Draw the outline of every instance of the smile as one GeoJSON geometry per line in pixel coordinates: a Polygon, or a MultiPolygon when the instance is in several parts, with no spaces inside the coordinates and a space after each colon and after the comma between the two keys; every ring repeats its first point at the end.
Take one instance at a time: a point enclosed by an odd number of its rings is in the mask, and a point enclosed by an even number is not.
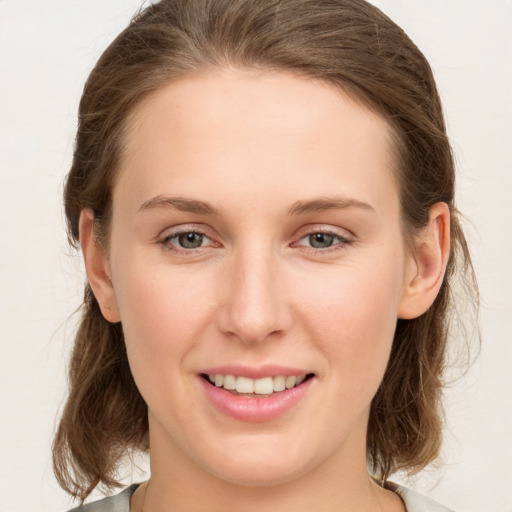
{"type": "Polygon", "coordinates": [[[312,374],[305,374],[298,376],[286,376],[282,375],[271,377],[271,376],[255,379],[243,376],[239,376],[218,374],[209,374],[207,377],[209,382],[217,387],[227,390],[242,396],[252,396],[256,395],[267,396],[298,386],[308,378],[312,374]]]}
{"type": "Polygon", "coordinates": [[[315,373],[302,373],[299,369],[295,375],[290,375],[292,369],[267,368],[265,372],[262,368],[255,370],[229,367],[223,369],[212,369],[206,373],[199,374],[199,381],[204,392],[204,396],[216,412],[243,422],[264,422],[273,420],[297,408],[312,393],[311,389],[316,388],[317,380],[315,373]],[[245,375],[235,375],[240,372],[245,375]],[[246,376],[252,373],[252,377],[246,376]]]}

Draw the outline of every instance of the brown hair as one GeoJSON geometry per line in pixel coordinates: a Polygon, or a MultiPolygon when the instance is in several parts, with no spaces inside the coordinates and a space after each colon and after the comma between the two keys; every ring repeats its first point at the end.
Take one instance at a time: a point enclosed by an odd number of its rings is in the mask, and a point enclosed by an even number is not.
{"type": "MultiPolygon", "coordinates": [[[[107,245],[112,192],[123,143],[123,134],[129,115],[142,99],[169,82],[203,69],[231,66],[287,71],[324,80],[345,90],[387,119],[393,133],[397,175],[400,186],[404,231],[407,236],[426,225],[430,207],[441,200],[451,208],[451,253],[443,286],[432,307],[420,318],[398,321],[389,364],[382,383],[372,403],[368,432],[368,456],[371,469],[381,480],[400,468],[414,473],[438,457],[441,439],[442,415],[441,402],[453,281],[457,268],[477,298],[468,250],[454,205],[454,165],[433,74],[425,58],[406,34],[377,8],[361,0],[163,0],[143,10],[104,52],[86,83],[79,110],[79,123],[73,162],[65,188],[65,207],[71,243],[79,239],[79,215],[84,208],[91,208],[107,245]]],[[[147,408],[130,374],[121,325],[105,321],[90,287],[86,286],[81,323],[77,333],[69,371],[70,391],[53,445],[55,473],[62,487],[76,497],[85,498],[97,484],[116,486],[115,469],[128,450],[147,449],[147,408]]]]}

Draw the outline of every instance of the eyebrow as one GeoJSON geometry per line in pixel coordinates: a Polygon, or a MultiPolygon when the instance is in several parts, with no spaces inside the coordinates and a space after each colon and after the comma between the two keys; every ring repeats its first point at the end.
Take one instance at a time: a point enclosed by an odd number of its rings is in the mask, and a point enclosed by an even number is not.
{"type": "MultiPolygon", "coordinates": [[[[375,212],[374,208],[369,204],[356,199],[339,196],[333,197],[324,197],[307,200],[301,200],[292,204],[288,211],[288,215],[292,216],[325,211],[353,208],[358,208],[375,212]]],[[[181,211],[191,213],[206,215],[222,216],[220,210],[209,203],[202,201],[188,198],[178,197],[171,197],[159,195],[143,203],[138,211],[144,211],[162,208],[172,208],[181,211]]]]}
{"type": "Polygon", "coordinates": [[[164,208],[172,208],[180,211],[197,214],[221,216],[220,211],[209,203],[192,199],[180,197],[171,197],[159,195],[143,203],[139,209],[139,212],[155,209],[164,208]]]}
{"type": "Polygon", "coordinates": [[[329,210],[335,210],[353,208],[358,208],[374,212],[376,210],[369,204],[356,199],[339,196],[333,197],[324,197],[303,201],[297,201],[289,208],[288,213],[290,215],[302,215],[310,213],[322,212],[329,210]]]}

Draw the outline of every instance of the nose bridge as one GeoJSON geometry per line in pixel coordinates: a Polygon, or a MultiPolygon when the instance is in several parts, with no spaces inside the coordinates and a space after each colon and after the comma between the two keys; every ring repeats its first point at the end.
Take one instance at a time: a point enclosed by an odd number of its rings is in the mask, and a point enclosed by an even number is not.
{"type": "Polygon", "coordinates": [[[283,332],[287,327],[287,321],[286,306],[279,277],[279,263],[275,254],[269,244],[252,245],[237,252],[234,256],[232,264],[231,281],[228,285],[229,292],[222,313],[222,330],[239,338],[246,343],[264,341],[269,335],[283,332]]]}

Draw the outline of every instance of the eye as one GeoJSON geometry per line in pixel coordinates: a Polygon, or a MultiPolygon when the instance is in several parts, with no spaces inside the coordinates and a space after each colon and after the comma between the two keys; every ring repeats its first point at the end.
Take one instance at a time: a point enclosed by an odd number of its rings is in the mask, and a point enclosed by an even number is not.
{"type": "Polygon", "coordinates": [[[327,233],[316,233],[308,235],[308,241],[311,247],[319,249],[326,248],[332,246],[336,239],[335,235],[327,233]]]}
{"type": "Polygon", "coordinates": [[[162,246],[168,250],[174,252],[186,252],[216,245],[206,234],[198,230],[192,229],[182,230],[172,232],[164,235],[159,241],[162,246]]]}
{"type": "Polygon", "coordinates": [[[205,238],[204,234],[193,232],[189,232],[185,233],[181,233],[171,238],[170,241],[174,241],[174,243],[177,243],[180,247],[188,249],[194,249],[202,246],[205,238]]]}
{"type": "Polygon", "coordinates": [[[317,231],[315,232],[311,232],[305,236],[304,236],[297,242],[293,245],[316,251],[321,251],[341,249],[352,243],[352,239],[337,233],[329,231],[317,231]]]}

